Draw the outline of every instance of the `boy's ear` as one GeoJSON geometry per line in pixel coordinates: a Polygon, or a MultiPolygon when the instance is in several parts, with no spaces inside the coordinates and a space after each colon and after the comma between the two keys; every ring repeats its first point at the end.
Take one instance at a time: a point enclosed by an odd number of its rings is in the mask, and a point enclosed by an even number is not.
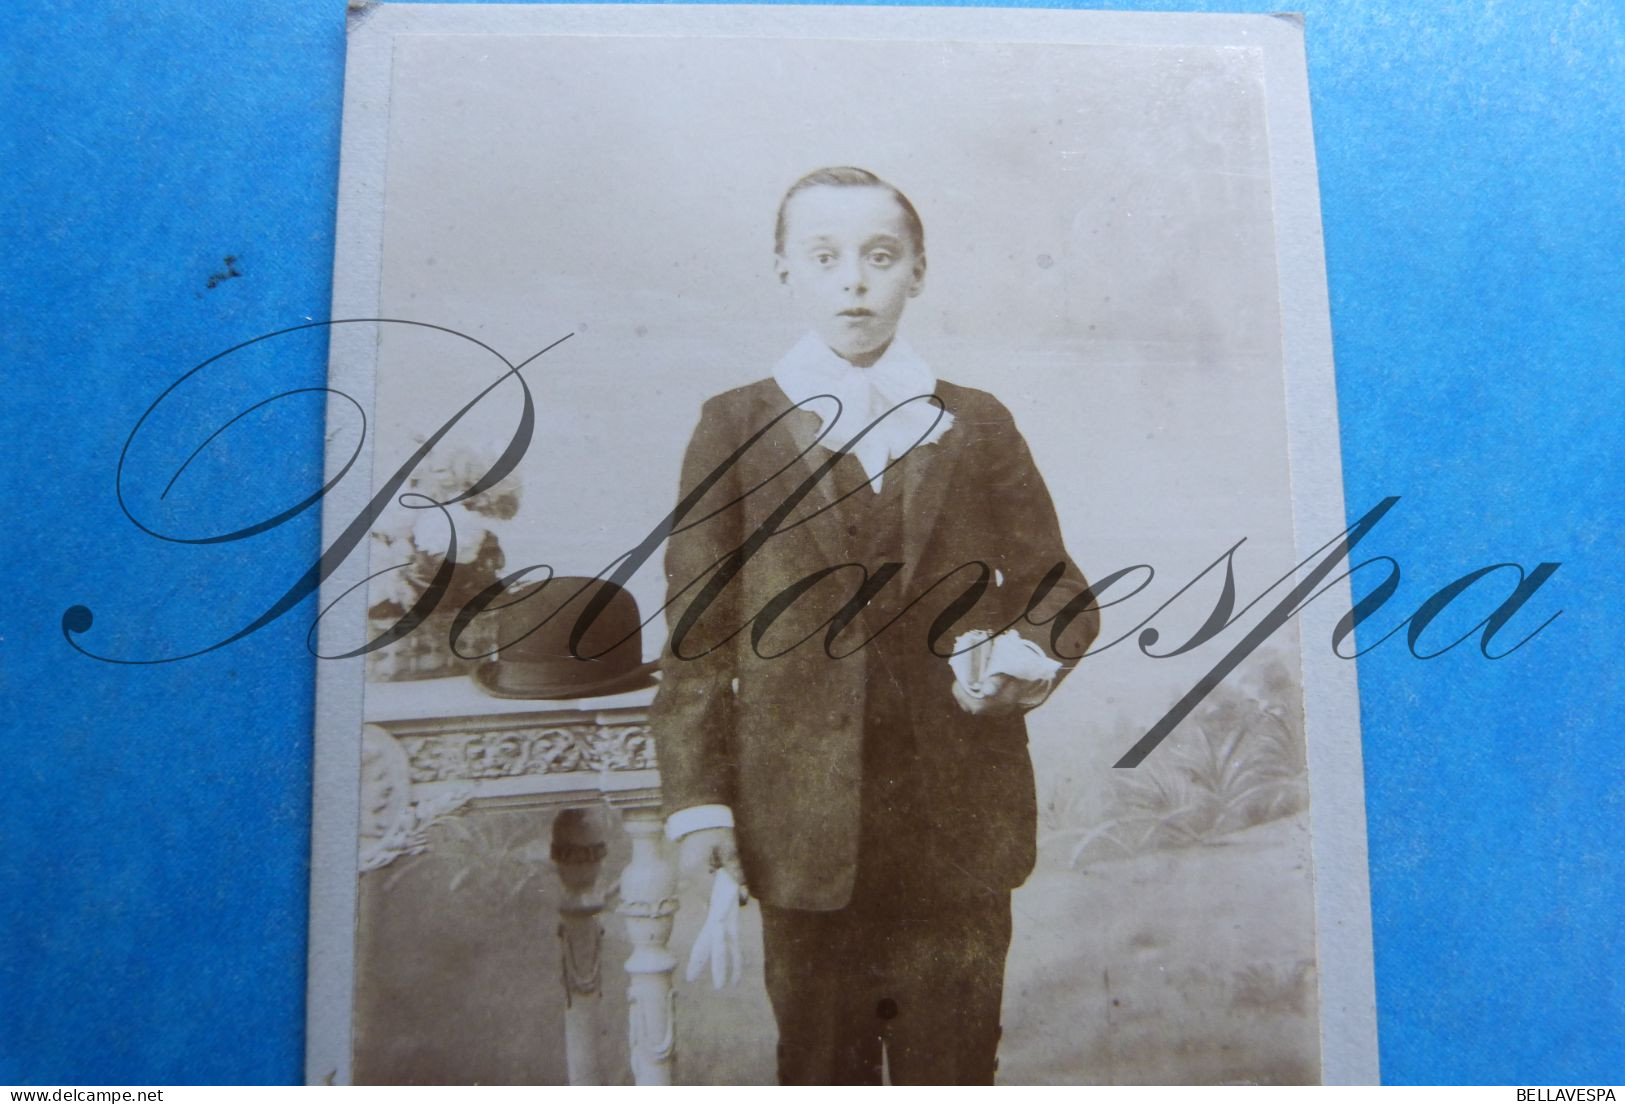
{"type": "Polygon", "coordinates": [[[922,255],[916,259],[912,270],[913,282],[908,293],[910,297],[917,297],[923,289],[923,285],[926,272],[926,258],[922,255]]]}

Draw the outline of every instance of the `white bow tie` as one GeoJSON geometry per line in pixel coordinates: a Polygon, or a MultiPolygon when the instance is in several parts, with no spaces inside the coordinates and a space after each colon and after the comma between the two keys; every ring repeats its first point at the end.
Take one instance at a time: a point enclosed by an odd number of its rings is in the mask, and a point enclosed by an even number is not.
{"type": "Polygon", "coordinates": [[[916,447],[936,443],[952,425],[954,416],[926,397],[934,395],[937,381],[929,366],[901,338],[895,338],[878,361],[868,369],[856,367],[829,349],[815,334],[809,333],[779,361],[773,376],[792,403],[803,403],[821,418],[821,444],[835,451],[847,447],[858,458],[876,491],[880,490],[886,465],[916,447]],[[840,404],[839,414],[826,397],[833,395],[840,404]]]}

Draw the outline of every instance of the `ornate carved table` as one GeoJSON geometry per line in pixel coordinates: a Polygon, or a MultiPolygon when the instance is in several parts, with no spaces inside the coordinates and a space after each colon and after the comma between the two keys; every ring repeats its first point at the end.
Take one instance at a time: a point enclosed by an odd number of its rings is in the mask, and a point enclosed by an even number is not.
{"type": "Polygon", "coordinates": [[[572,1084],[600,1083],[595,1043],[601,979],[600,874],[606,850],[603,810],[618,812],[630,837],[632,855],[620,878],[621,914],[633,949],[627,963],[632,1073],[636,1084],[670,1084],[674,1057],[675,1005],[670,976],[677,962],[667,947],[677,906],[676,875],[663,843],[659,777],[646,717],[654,690],[572,701],[509,700],[485,694],[464,677],[368,684],[364,714],[361,819],[361,870],[379,869],[401,855],[426,849],[428,829],[436,819],[467,806],[554,810],[550,854],[563,890],[558,929],[565,991],[564,1020],[568,1077],[572,1084]]]}

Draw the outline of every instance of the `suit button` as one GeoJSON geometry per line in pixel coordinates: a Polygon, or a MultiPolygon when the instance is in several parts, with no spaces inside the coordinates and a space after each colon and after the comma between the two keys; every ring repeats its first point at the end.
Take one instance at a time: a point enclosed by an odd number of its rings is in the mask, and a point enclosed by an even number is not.
{"type": "Polygon", "coordinates": [[[858,527],[854,525],[847,526],[847,534],[855,537],[858,533],[858,527]]]}

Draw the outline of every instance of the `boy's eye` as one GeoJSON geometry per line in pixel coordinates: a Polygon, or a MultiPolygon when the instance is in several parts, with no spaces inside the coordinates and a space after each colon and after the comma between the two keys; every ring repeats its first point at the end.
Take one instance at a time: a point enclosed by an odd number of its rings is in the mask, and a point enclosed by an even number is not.
{"type": "Polygon", "coordinates": [[[834,254],[826,251],[821,251],[813,255],[813,260],[820,265],[826,266],[832,263],[835,259],[834,254]]]}
{"type": "Polygon", "coordinates": [[[875,250],[868,256],[871,263],[881,267],[887,266],[893,262],[895,258],[890,252],[882,250],[875,250]]]}

